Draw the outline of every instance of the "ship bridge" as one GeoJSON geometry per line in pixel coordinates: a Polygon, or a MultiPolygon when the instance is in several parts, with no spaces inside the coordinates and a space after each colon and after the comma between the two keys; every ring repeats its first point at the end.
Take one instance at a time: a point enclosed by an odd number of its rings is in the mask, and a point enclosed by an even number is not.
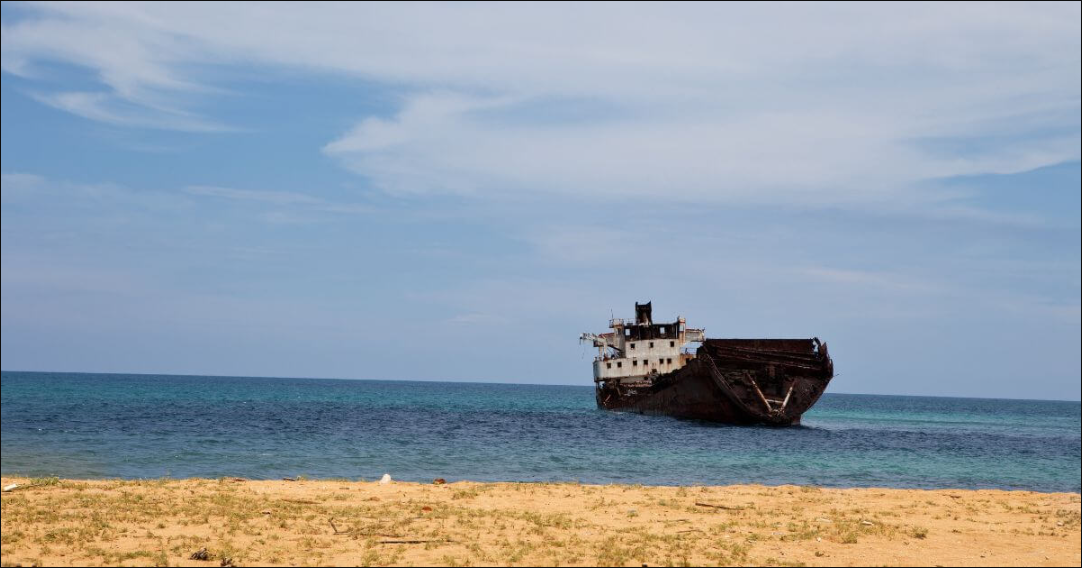
{"type": "Polygon", "coordinates": [[[701,342],[705,339],[704,330],[687,328],[685,320],[681,315],[673,322],[655,323],[652,318],[652,308],[651,301],[643,304],[635,303],[635,319],[613,318],[609,321],[610,332],[601,334],[583,333],[579,341],[589,341],[600,350],[593,364],[594,382],[615,381],[622,383],[634,383],[649,382],[651,378],[678,370],[696,356],[685,348],[688,343],[701,342]]]}

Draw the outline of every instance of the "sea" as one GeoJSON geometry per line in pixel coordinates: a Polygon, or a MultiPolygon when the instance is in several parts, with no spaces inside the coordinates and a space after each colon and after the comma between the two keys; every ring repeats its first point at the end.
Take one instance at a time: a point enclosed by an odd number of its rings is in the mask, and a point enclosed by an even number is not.
{"type": "Polygon", "coordinates": [[[802,426],[786,428],[735,426],[598,410],[592,387],[471,383],[112,374],[13,372],[0,372],[0,474],[84,478],[236,477],[271,479],[300,477],[374,480],[386,473],[399,480],[429,482],[436,478],[482,481],[613,483],[654,485],[791,484],[838,487],[1006,489],[1080,493],[1080,402],[826,394],[804,417],[802,426]]]}

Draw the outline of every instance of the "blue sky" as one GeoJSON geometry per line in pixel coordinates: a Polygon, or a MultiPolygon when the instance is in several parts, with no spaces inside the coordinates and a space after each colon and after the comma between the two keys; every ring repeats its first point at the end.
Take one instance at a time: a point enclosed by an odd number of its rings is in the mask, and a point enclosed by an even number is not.
{"type": "Polygon", "coordinates": [[[603,331],[610,314],[630,316],[635,301],[652,300],[659,319],[682,315],[714,337],[822,337],[836,359],[835,392],[1072,399],[1080,394],[1080,226],[1080,4],[790,5],[755,4],[355,5],[5,4],[2,9],[2,363],[5,370],[96,371],[590,384],[590,349],[575,342],[581,331],[603,331]]]}

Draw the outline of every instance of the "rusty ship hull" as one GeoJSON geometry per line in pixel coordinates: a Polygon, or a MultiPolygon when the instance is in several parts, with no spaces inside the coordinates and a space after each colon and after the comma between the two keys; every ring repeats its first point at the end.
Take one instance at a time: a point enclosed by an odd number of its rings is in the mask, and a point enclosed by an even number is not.
{"type": "Polygon", "coordinates": [[[816,403],[833,377],[833,363],[823,342],[813,339],[706,339],[682,367],[670,372],[653,374],[636,381],[596,381],[596,400],[599,408],[734,424],[762,424],[784,426],[800,424],[802,414],[816,403]]]}

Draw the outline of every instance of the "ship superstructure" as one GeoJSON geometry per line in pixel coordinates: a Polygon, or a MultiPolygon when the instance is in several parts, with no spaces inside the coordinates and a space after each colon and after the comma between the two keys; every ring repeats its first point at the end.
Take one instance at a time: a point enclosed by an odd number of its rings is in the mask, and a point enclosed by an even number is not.
{"type": "Polygon", "coordinates": [[[675,371],[681,368],[690,360],[695,358],[695,354],[686,350],[689,343],[702,342],[705,338],[703,329],[687,329],[685,319],[681,316],[672,322],[658,324],[652,321],[652,306],[650,301],[644,304],[635,303],[635,319],[611,318],[609,324],[610,332],[601,334],[583,333],[580,340],[591,341],[600,352],[593,362],[594,383],[612,382],[627,386],[640,385],[651,377],[675,371]]]}

